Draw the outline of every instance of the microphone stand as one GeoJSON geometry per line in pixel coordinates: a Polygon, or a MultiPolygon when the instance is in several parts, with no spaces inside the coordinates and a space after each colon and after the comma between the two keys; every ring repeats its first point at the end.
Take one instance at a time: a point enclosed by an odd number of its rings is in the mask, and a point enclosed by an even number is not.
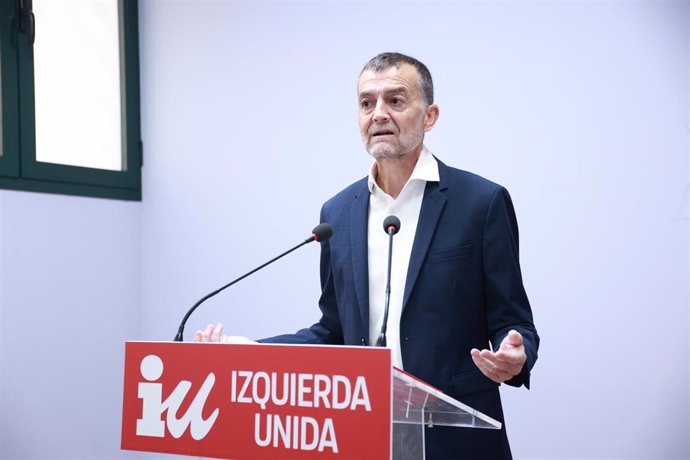
{"type": "Polygon", "coordinates": [[[379,347],[384,347],[388,344],[386,340],[387,324],[389,310],[391,287],[392,250],[393,244],[393,237],[399,230],[401,225],[399,219],[395,216],[391,215],[386,218],[383,223],[384,229],[389,236],[387,271],[387,279],[385,291],[385,296],[384,313],[382,325],[380,333],[375,345],[379,347]]]}
{"type": "Polygon", "coordinates": [[[384,313],[382,327],[375,346],[384,347],[387,345],[386,339],[387,325],[389,310],[391,287],[390,281],[391,279],[392,255],[392,251],[394,228],[390,228],[388,232],[389,236],[388,261],[387,272],[387,281],[385,291],[385,296],[384,313]]]}
{"type": "Polygon", "coordinates": [[[314,241],[322,242],[329,239],[333,232],[332,227],[328,224],[323,223],[315,227],[311,236],[299,244],[285,252],[247,273],[216,290],[208,294],[195,303],[189,310],[184,317],[179,327],[176,335],[174,341],[179,342],[183,342],[183,335],[185,326],[188,319],[195,310],[205,301],[221,292],[227,288],[240,281],[261,269],[294,251],[304,245],[314,241]]]}

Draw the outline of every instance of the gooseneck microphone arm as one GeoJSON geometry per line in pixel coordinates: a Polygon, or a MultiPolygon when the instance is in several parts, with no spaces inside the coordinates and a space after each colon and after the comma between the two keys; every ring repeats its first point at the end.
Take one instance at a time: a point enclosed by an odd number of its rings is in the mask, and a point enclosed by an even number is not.
{"type": "Polygon", "coordinates": [[[313,230],[311,236],[299,244],[285,252],[227,284],[220,288],[208,294],[195,303],[189,310],[184,317],[179,327],[176,335],[174,341],[179,342],[183,342],[183,335],[185,326],[187,321],[193,312],[204,302],[208,299],[218,294],[227,288],[249,276],[299,248],[313,241],[324,242],[328,240],[333,235],[333,230],[331,225],[327,223],[323,223],[316,226],[313,230]]]}
{"type": "Polygon", "coordinates": [[[376,342],[375,346],[380,347],[385,347],[387,343],[386,339],[387,325],[389,310],[391,287],[390,283],[391,281],[392,255],[393,241],[393,237],[399,230],[401,225],[399,220],[396,216],[392,215],[384,219],[383,226],[384,230],[389,236],[388,258],[387,267],[387,279],[385,291],[385,299],[383,320],[379,336],[376,342]]]}

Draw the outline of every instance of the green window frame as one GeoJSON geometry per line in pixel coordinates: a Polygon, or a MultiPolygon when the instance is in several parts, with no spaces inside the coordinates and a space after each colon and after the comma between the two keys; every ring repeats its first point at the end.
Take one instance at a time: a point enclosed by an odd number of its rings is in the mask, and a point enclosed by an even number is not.
{"type": "MultiPolygon", "coordinates": [[[[120,56],[120,88],[122,147],[122,171],[117,171],[36,161],[34,74],[34,64],[31,32],[33,23],[32,0],[0,0],[0,135],[2,140],[0,154],[0,189],[8,189],[129,200],[141,200],[141,168],[143,164],[143,145],[141,141],[138,30],[138,0],[118,0],[120,56]],[[21,32],[19,23],[23,20],[24,27],[21,32]]],[[[40,17],[35,17],[35,23],[40,29],[40,17]]]]}

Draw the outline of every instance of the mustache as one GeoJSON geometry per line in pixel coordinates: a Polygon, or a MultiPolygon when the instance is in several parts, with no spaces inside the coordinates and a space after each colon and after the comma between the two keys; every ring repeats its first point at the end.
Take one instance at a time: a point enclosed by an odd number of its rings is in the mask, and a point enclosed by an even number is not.
{"type": "Polygon", "coordinates": [[[377,126],[373,127],[368,130],[368,134],[372,135],[388,133],[395,134],[397,134],[397,131],[393,125],[385,125],[383,126],[377,126]]]}

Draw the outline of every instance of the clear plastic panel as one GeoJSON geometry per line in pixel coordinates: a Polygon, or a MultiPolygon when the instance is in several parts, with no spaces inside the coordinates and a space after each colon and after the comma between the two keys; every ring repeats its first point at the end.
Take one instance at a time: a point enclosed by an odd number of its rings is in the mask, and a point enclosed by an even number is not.
{"type": "Polygon", "coordinates": [[[425,448],[424,425],[420,424],[394,423],[393,426],[392,444],[393,460],[425,460],[425,448]]]}
{"type": "Polygon", "coordinates": [[[501,423],[490,417],[448,396],[420,380],[396,368],[393,368],[393,424],[425,425],[430,426],[439,425],[443,426],[466,427],[493,429],[501,429],[501,423]]]}

